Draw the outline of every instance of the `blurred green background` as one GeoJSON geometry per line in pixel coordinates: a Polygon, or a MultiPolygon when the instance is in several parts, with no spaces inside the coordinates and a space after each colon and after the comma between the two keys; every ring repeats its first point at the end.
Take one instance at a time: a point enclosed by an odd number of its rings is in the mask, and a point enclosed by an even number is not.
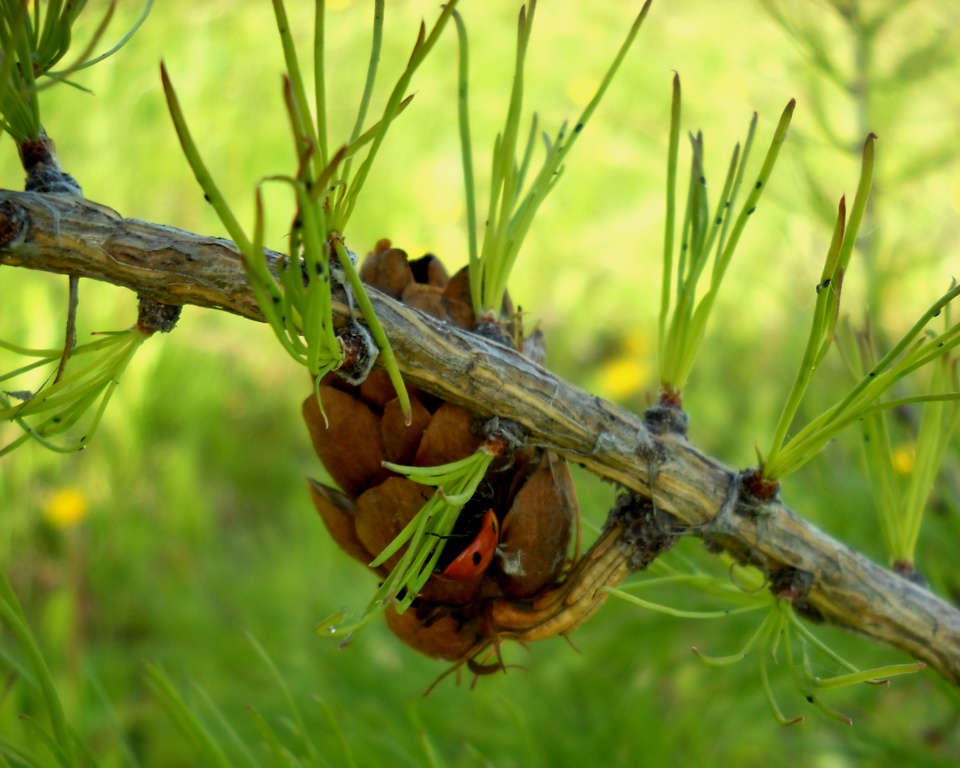
{"type": "MultiPolygon", "coordinates": [[[[283,731],[285,695],[243,634],[253,635],[272,656],[328,765],[657,765],[661,763],[826,766],[958,763],[960,696],[931,672],[834,693],[827,701],[853,718],[853,729],[825,718],[801,700],[781,665],[773,684],[786,715],[808,715],[793,729],[776,726],[762,693],[755,657],[721,670],[703,666],[689,648],[732,654],[755,629],[756,617],[704,622],[675,619],[613,602],[571,639],[505,649],[506,661],[525,667],[482,679],[474,690],[449,678],[424,699],[421,693],[446,668],[407,649],[379,622],[345,650],[313,632],[320,619],[368,600],[375,581],[328,540],[306,493],[305,477],[322,473],[298,414],[310,381],[280,350],[269,330],[231,316],[187,307],[174,334],[147,342],[124,377],[99,433],[87,451],[62,457],[30,445],[0,461],[0,561],[42,643],[72,724],[103,765],[200,765],[197,752],[147,689],[142,662],[160,664],[215,732],[221,730],[205,701],[212,700],[258,758],[263,757],[250,706],[283,731]]],[[[868,308],[877,326],[898,336],[946,287],[956,273],[960,199],[958,156],[960,11],[951,1],[862,3],[872,13],[896,10],[872,41],[870,66],[857,71],[864,43],[826,2],[784,2],[794,23],[808,25],[847,78],[862,75],[853,93],[831,82],[758,1],[656,0],[644,28],[531,232],[511,284],[512,296],[546,332],[550,367],[585,388],[641,411],[656,391],[655,350],[670,82],[677,70],[684,86],[684,129],[705,131],[707,168],[716,187],[754,109],[760,114],[754,170],[787,99],[797,97],[798,110],[774,177],[730,271],[685,399],[693,441],[731,466],[748,467],[769,437],[801,352],[831,227],[819,212],[855,189],[858,147],[868,129],[880,135],[874,209],[844,288],[845,311],[858,322],[868,308]]],[[[282,60],[270,3],[166,0],[119,56],[75,77],[96,95],[61,86],[43,96],[43,122],[87,197],[127,215],[207,234],[224,234],[180,152],[160,90],[158,61],[165,60],[205,159],[245,225],[252,222],[253,185],[264,175],[293,171],[293,154],[280,92],[282,60]]],[[[359,252],[386,236],[413,255],[434,251],[454,270],[467,259],[455,106],[455,36],[451,26],[412,84],[417,97],[393,129],[346,235],[359,252]]],[[[525,94],[550,134],[584,107],[641,4],[554,0],[538,8],[525,94]]],[[[782,495],[797,511],[856,549],[886,560],[853,431],[785,484],[782,495]]],[[[474,161],[482,190],[495,131],[506,113],[518,2],[465,0],[461,9],[471,34],[474,161]]],[[[334,141],[351,128],[368,56],[370,2],[328,1],[328,109],[334,141]]],[[[7,268],[0,270],[0,336],[25,346],[57,346],[65,314],[66,279],[7,268]]],[[[959,598],[956,447],[921,537],[918,565],[941,595],[959,598]]],[[[375,115],[413,45],[419,18],[436,19],[433,2],[389,2],[375,115]]],[[[39,712],[39,698],[6,670],[22,650],[0,629],[0,736],[44,752],[17,714],[39,712]]],[[[125,291],[87,281],[81,284],[80,335],[128,327],[135,319],[135,298],[125,291]]],[[[820,635],[860,667],[909,659],[834,630],[820,635]]],[[[599,529],[615,491],[581,472],[577,476],[587,535],[599,529]]],[[[843,367],[832,355],[805,416],[814,415],[843,384],[843,367]]],[[[268,196],[271,244],[282,251],[291,202],[280,194],[268,196]]],[[[288,9],[306,57],[313,3],[290,0],[288,9]]],[[[0,185],[23,188],[13,142],[3,140],[0,185]]],[[[703,597],[679,592],[651,597],[682,608],[712,607],[703,597]]],[[[669,556],[716,568],[693,541],[669,556]]],[[[137,16],[139,3],[123,0],[113,37],[137,16]]],[[[78,39],[85,40],[103,3],[93,0],[78,39]]],[[[227,739],[232,764],[243,762],[227,739]]]]}

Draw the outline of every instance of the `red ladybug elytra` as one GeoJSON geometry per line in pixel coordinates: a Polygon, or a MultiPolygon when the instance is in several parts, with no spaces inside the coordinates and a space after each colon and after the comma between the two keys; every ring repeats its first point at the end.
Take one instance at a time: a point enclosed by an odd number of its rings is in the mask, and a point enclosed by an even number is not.
{"type": "Polygon", "coordinates": [[[446,566],[443,572],[444,577],[455,580],[466,580],[474,577],[482,573],[488,568],[492,561],[499,542],[499,522],[492,508],[485,511],[480,529],[476,536],[458,556],[446,566]]]}

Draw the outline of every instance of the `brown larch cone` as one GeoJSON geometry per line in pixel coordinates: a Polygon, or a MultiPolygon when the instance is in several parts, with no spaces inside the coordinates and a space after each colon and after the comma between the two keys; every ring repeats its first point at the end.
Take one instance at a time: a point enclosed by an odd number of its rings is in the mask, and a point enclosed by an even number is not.
{"type": "MultiPolygon", "coordinates": [[[[495,459],[473,498],[465,505],[453,535],[446,543],[439,571],[432,576],[410,608],[401,615],[389,608],[386,621],[405,643],[428,656],[462,662],[496,641],[499,630],[492,615],[506,614],[510,637],[520,637],[515,620],[509,618],[511,601],[538,601],[557,586],[570,565],[568,550],[578,508],[575,489],[566,463],[541,449],[525,448],[495,459]]],[[[343,551],[364,563],[372,562],[423,506],[434,491],[382,468],[382,461],[418,466],[434,466],[469,457],[482,444],[477,421],[468,411],[411,387],[412,425],[405,426],[399,403],[384,371],[374,371],[360,387],[351,386],[334,374],[328,374],[318,387],[326,422],[313,393],[304,401],[303,412],[316,452],[342,493],[312,481],[313,500],[330,534],[343,551]]],[[[410,262],[406,253],[381,241],[363,264],[360,274],[364,282],[412,307],[469,331],[476,326],[466,268],[449,279],[439,260],[432,255],[410,262]]],[[[384,578],[403,554],[403,548],[375,571],[384,578]]],[[[509,301],[504,302],[505,317],[509,317],[509,301]]],[[[540,351],[539,336],[532,348],[540,351]]]]}

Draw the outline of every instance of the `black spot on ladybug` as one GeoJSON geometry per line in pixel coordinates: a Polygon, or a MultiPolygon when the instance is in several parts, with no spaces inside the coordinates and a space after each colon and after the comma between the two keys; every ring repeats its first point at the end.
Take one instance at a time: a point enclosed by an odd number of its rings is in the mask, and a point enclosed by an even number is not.
{"type": "Polygon", "coordinates": [[[478,566],[482,560],[482,555],[478,552],[474,552],[472,555],[473,566],[478,566]]]}

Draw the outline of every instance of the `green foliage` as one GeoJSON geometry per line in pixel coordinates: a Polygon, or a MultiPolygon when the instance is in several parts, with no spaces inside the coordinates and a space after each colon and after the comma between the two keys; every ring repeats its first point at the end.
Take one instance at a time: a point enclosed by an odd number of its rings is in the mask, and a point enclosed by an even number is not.
{"type": "MultiPolygon", "coordinates": [[[[862,420],[863,446],[884,544],[893,564],[908,573],[913,573],[916,549],[925,512],[930,504],[937,475],[943,465],[946,453],[960,426],[960,382],[956,355],[946,353],[933,362],[928,394],[884,402],[885,407],[871,409],[862,420]],[[923,412],[917,432],[913,455],[902,456],[900,463],[908,462],[907,472],[900,471],[891,436],[894,427],[891,423],[892,409],[908,407],[923,402],[923,412]]],[[[848,324],[844,328],[848,362],[855,380],[862,380],[877,368],[877,354],[869,326],[863,331],[856,334],[848,324]]],[[[943,314],[946,328],[951,328],[950,305],[943,314]]]]}
{"type": "Polygon", "coordinates": [[[195,684],[191,685],[193,695],[189,701],[168,674],[155,665],[147,665],[144,671],[147,685],[182,733],[194,746],[197,754],[202,756],[204,766],[234,766],[240,763],[252,766],[275,766],[282,768],[293,766],[308,768],[338,764],[355,766],[353,749],[343,736],[336,716],[328,705],[318,702],[324,711],[331,727],[337,734],[339,743],[335,749],[319,746],[285,681],[269,654],[257,640],[248,635],[248,641],[269,673],[270,681],[282,695],[287,708],[286,716],[274,725],[253,706],[246,707],[248,716],[265,747],[257,755],[205,690],[195,684]],[[202,706],[205,716],[197,712],[202,706]]]}
{"type": "Polygon", "coordinates": [[[783,647],[785,669],[789,671],[795,688],[794,696],[814,705],[826,715],[848,725],[853,725],[850,718],[827,705],[815,691],[844,687],[859,683],[887,685],[891,676],[920,672],[926,667],[922,663],[890,664],[861,671],[842,657],[805,626],[787,593],[792,584],[784,584],[777,588],[785,594],[773,595],[762,573],[754,568],[743,568],[730,561],[728,578],[717,577],[689,562],[684,563],[684,571],[658,560],[648,570],[656,576],[634,580],[620,589],[606,589],[610,593],[629,603],[672,616],[689,619],[723,619],[742,614],[764,612],[763,618],[739,652],[721,657],[707,655],[694,647],[693,652],[709,666],[724,667],[740,663],[758,645],[759,675],[767,701],[777,723],[782,726],[795,725],[804,720],[803,716],[788,718],[783,715],[770,682],[769,663],[777,661],[778,650],[783,647]],[[690,611],[637,598],[632,592],[670,584],[696,590],[720,601],[720,607],[713,610],[690,611]],[[809,644],[843,669],[844,673],[823,678],[814,674],[808,649],[809,644]],[[794,661],[794,641],[800,645],[803,659],[802,665],[794,661]],[[729,602],[737,607],[726,607],[729,602]]]}
{"type": "Polygon", "coordinates": [[[507,283],[525,238],[541,205],[559,179],[563,169],[562,163],[579,137],[609,86],[647,16],[652,0],[647,0],[603,78],[598,89],[576,122],[569,137],[565,121],[553,140],[543,132],[546,155],[539,171],[524,193],[524,188],[538,135],[538,116],[534,113],[523,153],[518,153],[523,102],[526,60],[537,3],[531,0],[528,7],[522,6],[519,17],[512,91],[503,131],[497,134],[493,147],[491,183],[482,248],[478,250],[476,206],[468,100],[468,51],[466,27],[458,13],[456,17],[460,51],[458,77],[458,110],[465,189],[472,300],[477,317],[498,314],[507,290],[507,283]]]}
{"type": "Polygon", "coordinates": [[[24,433],[0,449],[0,458],[32,438],[50,450],[61,453],[81,450],[88,445],[98,426],[123,373],[137,351],[150,334],[135,326],[127,331],[108,333],[71,351],[70,358],[61,374],[60,367],[64,352],[60,350],[39,350],[23,348],[0,340],[0,347],[22,357],[37,358],[35,361],[0,376],[0,382],[17,381],[33,370],[47,366],[52,370],[41,386],[36,389],[6,390],[0,393],[0,421],[14,421],[24,433]],[[95,408],[93,415],[80,437],[60,445],[49,438],[62,435],[75,427],[86,414],[95,408]],[[91,354],[93,361],[87,361],[86,354],[91,354]]]}
{"type": "Polygon", "coordinates": [[[681,98],[679,74],[674,76],[667,173],[665,231],[658,341],[660,384],[668,397],[678,398],[692,371],[716,297],[747,222],[755,212],[760,198],[767,186],[793,116],[795,101],[791,100],[783,112],[758,177],[730,229],[735,204],[752,144],[757,118],[754,112],[740,158],[740,144],[735,146],[725,181],[714,212],[709,210],[706,173],[703,166],[704,142],[702,132],[690,137],[692,152],[689,184],[678,257],[674,268],[674,232],[676,216],[676,182],[680,132],[681,98]],[[716,241],[716,246],[709,288],[697,302],[697,288],[716,241]]]}
{"type": "Polygon", "coordinates": [[[412,97],[403,98],[415,72],[433,48],[456,4],[447,5],[428,36],[423,23],[413,50],[388,99],[379,123],[362,132],[378,69],[385,7],[382,0],[376,2],[373,23],[373,45],[357,118],[349,141],[331,155],[327,140],[324,2],[316,3],[313,52],[317,119],[311,117],[312,112],[292,35],[292,29],[282,0],[274,0],[273,6],[287,70],[284,82],[284,100],[294,139],[298,168],[295,176],[269,176],[266,181],[283,181],[294,190],[297,211],[290,229],[288,258],[278,265],[278,279],[270,273],[264,249],[264,212],[260,184],[256,194],[256,215],[253,239],[247,236],[200,156],[164,66],[161,70],[166,98],[184,153],[203,191],[243,256],[245,269],[260,307],[281,344],[295,360],[305,365],[318,384],[323,375],[340,368],[345,362],[344,350],[334,331],[331,298],[331,257],[335,254],[352,294],[364,315],[369,331],[379,348],[370,345],[371,360],[379,352],[397,392],[404,415],[410,423],[410,403],[392,349],[356,271],[356,257],[345,248],[343,234],[388,129],[412,97]],[[354,175],[350,174],[352,160],[365,147],[367,153],[354,175]]]}
{"type": "Polygon", "coordinates": [[[128,41],[147,17],[153,0],[147,0],[143,12],[118,44],[95,58],[93,53],[113,17],[117,0],[111,0],[88,44],[78,55],[74,63],[59,71],[53,69],[74,45],[73,28],[87,4],[85,0],[70,2],[51,0],[44,4],[27,0],[4,2],[0,8],[0,49],[3,53],[0,63],[0,128],[19,142],[40,138],[42,132],[38,92],[59,82],[67,82],[68,77],[113,55],[128,41]]]}
{"type": "MultiPolygon", "coordinates": [[[[862,365],[856,385],[841,401],[804,426],[784,445],[787,434],[814,373],[821,365],[833,341],[839,315],[841,289],[867,207],[872,183],[876,137],[871,133],[864,144],[862,168],[856,195],[848,223],[843,197],[821,278],[816,287],[817,297],[814,318],[803,359],[777,426],[771,449],[761,460],[763,476],[774,481],[796,470],[815,455],[843,429],[875,411],[892,408],[919,401],[914,398],[900,399],[879,403],[880,398],[906,376],[919,368],[938,362],[949,365],[950,352],[960,341],[960,324],[949,324],[942,334],[925,333],[930,322],[941,313],[960,292],[956,284],[931,306],[891,350],[879,362],[861,354],[862,365]]],[[[911,553],[916,541],[917,525],[913,525],[894,549],[905,547],[911,553]]],[[[938,391],[922,400],[960,400],[960,390],[944,392],[938,391]]],[[[911,518],[919,514],[915,507],[922,501],[916,498],[911,518]]],[[[941,382],[949,387],[949,380],[941,377],[941,382]]],[[[939,428],[933,442],[939,442],[939,428]]]]}
{"type": "MultiPolygon", "coordinates": [[[[960,391],[937,392],[926,396],[900,398],[878,402],[881,397],[905,377],[918,369],[937,363],[950,365],[950,351],[960,344],[960,323],[949,326],[941,333],[925,333],[927,327],[960,293],[960,287],[954,286],[932,305],[903,337],[881,359],[862,371],[856,384],[843,399],[803,427],[774,459],[766,457],[763,464],[764,476],[773,479],[779,478],[799,467],[825,446],[837,433],[856,422],[879,411],[920,402],[960,401],[960,391]]],[[[947,385],[956,388],[956,380],[940,379],[947,385]]]]}
{"type": "Polygon", "coordinates": [[[822,429],[815,433],[818,440],[809,448],[796,438],[783,450],[787,434],[814,373],[821,365],[833,342],[839,313],[843,277],[849,266],[858,232],[871,190],[874,162],[875,136],[871,134],[865,140],[860,178],[849,221],[847,221],[845,198],[840,199],[838,216],[820,280],[816,285],[817,303],[804,355],[775,431],[770,451],[761,460],[765,477],[776,480],[792,471],[815,454],[835,433],[835,429],[822,429]],[[786,456],[781,459],[781,450],[786,456]]]}
{"type": "Polygon", "coordinates": [[[359,617],[349,617],[342,612],[322,623],[317,631],[338,635],[347,633],[349,643],[355,633],[393,604],[399,614],[406,611],[433,573],[441,555],[446,541],[452,533],[462,508],[473,496],[494,458],[493,452],[484,444],[468,458],[435,467],[414,467],[383,463],[387,469],[404,475],[413,482],[437,489],[424,506],[394,539],[370,564],[373,568],[384,563],[406,544],[406,551],[359,617]]]}
{"type": "Polygon", "coordinates": [[[55,684],[40,648],[28,624],[22,609],[5,576],[0,571],[0,617],[12,631],[27,653],[33,674],[29,679],[41,692],[50,722],[50,731],[38,721],[31,718],[27,720],[28,726],[61,766],[67,767],[75,764],[75,747],[73,738],[69,731],[55,684]]]}
{"type": "MultiPolygon", "coordinates": [[[[56,452],[80,451],[94,434],[124,369],[149,333],[138,326],[124,332],[110,333],[75,350],[76,278],[71,277],[69,320],[62,350],[34,350],[0,340],[0,347],[21,357],[38,359],[0,375],[0,382],[16,382],[0,394],[0,422],[15,422],[24,434],[0,448],[0,457],[32,439],[56,452]],[[83,435],[62,445],[49,440],[70,430],[91,410],[95,410],[83,435]],[[85,365],[71,364],[71,356],[96,352],[93,362],[85,365]],[[53,371],[38,384],[29,372],[48,365],[53,371]]],[[[100,56],[92,56],[115,11],[115,0],[110,3],[89,42],[73,64],[61,71],[52,70],[69,51],[73,42],[73,28],[87,3],[56,0],[43,4],[24,1],[4,3],[0,9],[0,129],[11,135],[18,144],[28,176],[27,189],[80,193],[79,186],[59,169],[57,158],[40,122],[39,92],[116,53],[138,29],[148,14],[153,0],[147,2],[142,13],[119,43],[100,56]],[[60,175],[62,187],[47,182],[31,185],[30,178],[38,165],[57,166],[46,169],[60,175]],[[25,144],[44,144],[42,152],[35,145],[25,150],[25,144]]]]}

